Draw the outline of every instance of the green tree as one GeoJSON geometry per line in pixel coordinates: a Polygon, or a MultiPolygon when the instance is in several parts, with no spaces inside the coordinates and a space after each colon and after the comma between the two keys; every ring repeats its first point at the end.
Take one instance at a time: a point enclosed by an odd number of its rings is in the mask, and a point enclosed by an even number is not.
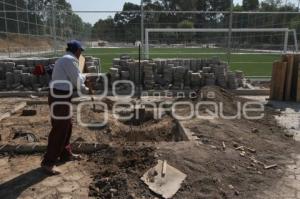
{"type": "Polygon", "coordinates": [[[258,10],[259,8],[259,1],[257,0],[243,0],[243,2],[242,6],[245,11],[249,11],[258,10]]]}
{"type": "MultiPolygon", "coordinates": [[[[178,24],[178,28],[186,29],[190,29],[194,28],[194,23],[188,20],[184,20],[182,21],[178,24]]],[[[180,36],[178,38],[179,41],[182,41],[190,43],[191,42],[194,35],[194,33],[183,33],[183,36],[181,33],[180,36]]]]}
{"type": "MultiPolygon", "coordinates": [[[[140,24],[141,18],[140,13],[136,13],[120,12],[122,13],[117,13],[114,18],[115,28],[115,36],[116,40],[132,43],[140,39],[140,24]]],[[[125,3],[123,7],[123,11],[138,10],[140,10],[140,6],[132,3],[125,3]]]]}
{"type": "Polygon", "coordinates": [[[97,22],[94,25],[92,29],[92,38],[97,40],[99,39],[109,41],[114,41],[115,37],[115,33],[114,29],[115,29],[114,23],[114,19],[111,17],[106,18],[108,19],[101,19],[97,22]]]}

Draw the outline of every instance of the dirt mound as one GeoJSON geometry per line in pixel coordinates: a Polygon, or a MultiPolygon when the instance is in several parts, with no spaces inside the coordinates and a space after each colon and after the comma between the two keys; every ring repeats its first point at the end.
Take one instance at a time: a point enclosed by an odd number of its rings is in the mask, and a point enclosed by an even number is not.
{"type": "Polygon", "coordinates": [[[115,122],[112,127],[112,132],[114,132],[114,138],[121,139],[122,139],[126,142],[159,142],[166,141],[164,142],[176,141],[180,141],[183,139],[178,131],[177,127],[174,121],[171,117],[166,115],[162,119],[158,120],[150,119],[148,118],[145,122],[140,124],[141,125],[132,125],[129,123],[115,122]]]}
{"type": "Polygon", "coordinates": [[[111,148],[106,150],[99,153],[94,154],[90,157],[90,161],[96,164],[99,169],[94,171],[95,175],[93,183],[90,186],[90,196],[93,197],[104,199],[114,198],[118,199],[129,198],[135,198],[135,194],[140,194],[144,196],[153,195],[148,191],[147,191],[142,183],[139,178],[147,169],[153,166],[156,162],[154,155],[154,148],[147,147],[145,148],[133,148],[115,149],[111,148]]]}
{"type": "MultiPolygon", "coordinates": [[[[201,94],[198,97],[198,101],[214,102],[218,104],[219,109],[222,109],[222,112],[227,114],[230,115],[235,115],[237,112],[239,104],[240,104],[241,108],[246,102],[248,102],[252,100],[247,100],[236,95],[220,87],[214,86],[206,86],[208,87],[203,87],[200,91],[201,94]]],[[[209,108],[211,109],[211,105],[209,108]]]]}

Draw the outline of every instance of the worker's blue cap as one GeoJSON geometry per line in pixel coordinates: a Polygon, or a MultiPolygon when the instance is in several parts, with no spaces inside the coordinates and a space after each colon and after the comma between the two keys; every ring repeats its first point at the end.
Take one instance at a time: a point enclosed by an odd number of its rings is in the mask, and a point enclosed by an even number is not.
{"type": "Polygon", "coordinates": [[[73,50],[81,49],[81,51],[84,51],[85,50],[80,41],[76,40],[72,40],[67,43],[67,44],[70,49],[75,49],[73,50]]]}

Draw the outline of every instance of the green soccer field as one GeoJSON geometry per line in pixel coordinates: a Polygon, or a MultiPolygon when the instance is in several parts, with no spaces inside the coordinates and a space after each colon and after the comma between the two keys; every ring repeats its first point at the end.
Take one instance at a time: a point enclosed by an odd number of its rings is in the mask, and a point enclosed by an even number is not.
{"type": "MultiPolygon", "coordinates": [[[[258,54],[260,53],[250,54],[254,52],[239,51],[234,53],[250,53],[248,54],[232,54],[231,57],[230,66],[231,70],[240,70],[244,71],[247,76],[271,76],[272,68],[272,63],[280,58],[280,54],[258,54]]],[[[226,51],[223,49],[184,48],[183,48],[154,48],[150,50],[150,58],[205,58],[216,57],[216,56],[225,61],[227,61],[226,51]]],[[[138,58],[138,48],[90,48],[85,51],[85,55],[95,56],[101,59],[102,65],[102,72],[107,72],[112,65],[113,58],[117,58],[122,54],[129,54],[134,58],[138,58]]]]}

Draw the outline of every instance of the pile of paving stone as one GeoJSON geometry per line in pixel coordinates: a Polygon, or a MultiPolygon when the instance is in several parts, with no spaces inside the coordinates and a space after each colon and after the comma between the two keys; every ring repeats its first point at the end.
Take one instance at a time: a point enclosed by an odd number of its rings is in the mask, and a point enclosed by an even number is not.
{"type": "Polygon", "coordinates": [[[139,85],[139,76],[141,76],[141,83],[145,89],[191,89],[200,88],[209,85],[217,85],[223,87],[223,88],[236,89],[243,86],[244,79],[244,75],[242,71],[237,71],[233,72],[229,70],[228,64],[216,58],[208,59],[164,59],[142,60],[139,67],[139,61],[132,59],[128,56],[122,56],[118,58],[113,59],[113,66],[108,73],[110,73],[112,82],[119,80],[130,80],[137,85],[139,85]],[[138,72],[141,71],[141,74],[138,72]]]}
{"type": "MultiPolygon", "coordinates": [[[[28,91],[35,90],[35,91],[47,89],[51,80],[51,73],[55,63],[58,58],[54,57],[55,58],[22,58],[4,59],[0,60],[0,91],[9,91],[13,90],[18,91],[28,91]],[[43,69],[43,73],[37,75],[33,72],[37,66],[41,66],[43,69]]],[[[100,60],[92,57],[86,57],[86,72],[91,73],[96,73],[100,67],[100,60]]]]}
{"type": "Polygon", "coordinates": [[[50,76],[47,72],[43,75],[33,75],[34,68],[38,65],[47,66],[54,64],[57,58],[50,58],[52,59],[44,58],[26,58],[22,59],[6,59],[0,60],[0,90],[25,90],[23,91],[30,90],[36,90],[40,88],[48,87],[48,83],[50,80],[50,76]]]}
{"type": "Polygon", "coordinates": [[[100,71],[101,66],[101,62],[99,58],[91,57],[92,56],[88,56],[86,57],[85,58],[85,67],[86,71],[84,72],[89,73],[99,73],[100,71]]]}

